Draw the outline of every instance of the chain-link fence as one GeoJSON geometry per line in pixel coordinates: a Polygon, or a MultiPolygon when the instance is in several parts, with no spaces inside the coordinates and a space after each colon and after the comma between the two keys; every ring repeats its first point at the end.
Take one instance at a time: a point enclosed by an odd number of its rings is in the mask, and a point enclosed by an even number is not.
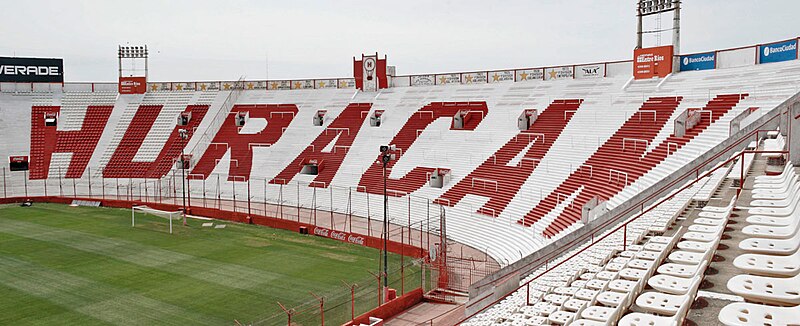
{"type": "MultiPolygon", "coordinates": [[[[373,276],[356,282],[350,283],[342,281],[341,286],[327,292],[315,293],[308,293],[308,301],[294,306],[275,302],[285,311],[259,320],[247,321],[239,320],[242,324],[255,325],[291,325],[295,326],[308,325],[340,325],[350,321],[384,303],[384,295],[385,287],[383,273],[372,272],[373,276]]],[[[397,296],[402,296],[410,291],[421,287],[425,288],[424,283],[430,283],[425,278],[431,276],[420,260],[406,260],[402,265],[392,266],[388,273],[389,289],[395,290],[397,296]]]]}

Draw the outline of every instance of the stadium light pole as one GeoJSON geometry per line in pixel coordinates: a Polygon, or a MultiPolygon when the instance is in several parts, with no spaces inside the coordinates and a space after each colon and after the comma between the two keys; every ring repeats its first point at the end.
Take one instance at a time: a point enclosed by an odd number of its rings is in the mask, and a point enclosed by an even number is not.
{"type": "Polygon", "coordinates": [[[182,141],[181,148],[180,166],[181,170],[182,182],[182,189],[183,211],[183,225],[185,226],[187,225],[186,210],[186,188],[184,182],[188,183],[185,177],[185,155],[184,153],[185,143],[188,138],[188,131],[185,129],[179,129],[179,135],[182,141]]]}
{"type": "Polygon", "coordinates": [[[390,150],[390,146],[383,145],[380,146],[381,156],[381,161],[383,169],[383,182],[384,212],[384,218],[383,225],[384,223],[383,240],[383,258],[384,262],[383,266],[384,288],[384,299],[388,300],[388,239],[389,235],[388,230],[389,223],[388,222],[388,206],[387,183],[388,176],[387,173],[387,165],[392,160],[392,156],[389,152],[390,150]]]}

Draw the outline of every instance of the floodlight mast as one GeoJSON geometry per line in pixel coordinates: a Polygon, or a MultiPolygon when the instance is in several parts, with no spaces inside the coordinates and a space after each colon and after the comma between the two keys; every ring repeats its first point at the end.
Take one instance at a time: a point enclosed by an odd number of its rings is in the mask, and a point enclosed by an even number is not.
{"type": "Polygon", "coordinates": [[[181,149],[181,156],[179,161],[181,170],[182,185],[183,213],[183,225],[185,226],[187,225],[186,210],[187,212],[186,199],[186,186],[184,182],[188,185],[189,181],[185,176],[185,171],[186,167],[184,150],[188,136],[188,131],[185,129],[179,129],[179,136],[182,140],[181,149]]]}
{"type": "MultiPolygon", "coordinates": [[[[673,53],[680,54],[680,10],[681,0],[637,0],[637,30],[636,49],[641,49],[643,46],[642,37],[644,33],[656,33],[666,31],[666,30],[643,31],[643,17],[651,15],[674,11],[673,19],[672,36],[673,53]]],[[[678,58],[673,55],[673,68],[676,72],[679,68],[678,58]]]]}
{"type": "Polygon", "coordinates": [[[118,48],[118,55],[119,77],[142,76],[146,78],[148,74],[148,62],[149,54],[147,45],[139,46],[120,46],[118,48]],[[142,74],[137,72],[135,68],[130,69],[128,72],[129,76],[125,76],[125,71],[123,68],[123,60],[131,62],[134,68],[137,60],[144,60],[144,73],[142,74]]]}

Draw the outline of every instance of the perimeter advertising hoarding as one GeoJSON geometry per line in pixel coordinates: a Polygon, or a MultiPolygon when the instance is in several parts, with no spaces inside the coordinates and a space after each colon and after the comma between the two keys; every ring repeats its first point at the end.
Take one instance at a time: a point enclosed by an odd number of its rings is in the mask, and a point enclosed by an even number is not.
{"type": "Polygon", "coordinates": [[[8,57],[0,57],[0,82],[14,82],[37,83],[63,83],[63,59],[47,58],[30,58],[8,57]]]}
{"type": "Polygon", "coordinates": [[[716,56],[715,52],[708,52],[706,53],[702,53],[687,55],[682,55],[680,58],[680,71],[704,70],[715,69],[716,63],[716,56]]]}
{"type": "Polygon", "coordinates": [[[669,45],[665,46],[638,49],[634,50],[633,73],[635,79],[646,79],[654,77],[664,77],[672,72],[672,66],[673,46],[669,45]]]}
{"type": "Polygon", "coordinates": [[[759,48],[759,63],[767,63],[778,62],[797,59],[797,46],[798,42],[797,39],[787,41],[762,45],[759,48]]]}
{"type": "Polygon", "coordinates": [[[147,90],[147,85],[145,77],[119,77],[119,86],[118,90],[120,94],[144,94],[147,90]]]}

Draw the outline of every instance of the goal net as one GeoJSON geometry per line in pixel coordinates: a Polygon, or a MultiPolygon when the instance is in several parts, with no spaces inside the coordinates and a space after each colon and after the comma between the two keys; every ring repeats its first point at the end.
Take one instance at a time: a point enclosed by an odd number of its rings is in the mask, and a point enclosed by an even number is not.
{"type": "Polygon", "coordinates": [[[146,206],[133,206],[131,213],[131,219],[132,227],[136,227],[136,222],[137,216],[140,220],[146,216],[152,216],[157,217],[168,220],[169,228],[169,233],[172,234],[173,232],[173,220],[180,220],[182,217],[182,212],[178,211],[166,211],[150,208],[146,206]]]}

